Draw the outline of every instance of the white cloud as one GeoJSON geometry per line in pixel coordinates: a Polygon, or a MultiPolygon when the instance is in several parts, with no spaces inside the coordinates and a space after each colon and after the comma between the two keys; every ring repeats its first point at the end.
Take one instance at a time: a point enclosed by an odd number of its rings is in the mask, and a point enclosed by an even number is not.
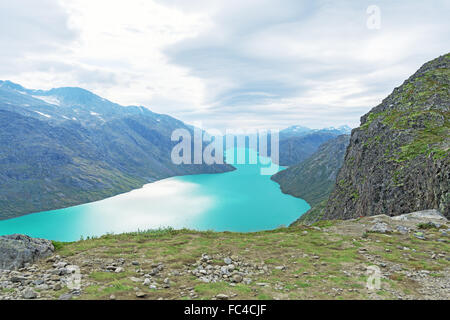
{"type": "Polygon", "coordinates": [[[156,112],[167,113],[189,122],[200,120],[208,127],[283,127],[298,124],[320,127],[345,124],[358,125],[359,117],[380,101],[425,62],[447,52],[450,32],[446,14],[450,10],[448,1],[376,1],[381,10],[381,30],[370,30],[366,28],[367,7],[373,3],[369,1],[229,0],[165,0],[93,1],[47,0],[43,1],[21,0],[13,2],[0,0],[0,78],[11,80],[32,88],[47,88],[59,86],[81,86],[118,103],[144,105],[156,112]]]}
{"type": "MultiPolygon", "coordinates": [[[[208,89],[207,104],[212,107],[203,112],[202,116],[221,126],[228,123],[242,125],[241,115],[250,120],[252,124],[268,126],[277,123],[282,125],[299,123],[314,126],[338,125],[345,123],[358,126],[360,116],[378,103],[426,61],[445,53],[450,34],[445,12],[449,5],[442,1],[435,1],[433,7],[430,3],[405,1],[378,1],[382,15],[381,29],[377,31],[366,29],[366,8],[371,3],[364,1],[357,2],[318,1],[309,6],[296,0],[297,10],[292,10],[292,1],[280,2],[268,1],[258,9],[264,8],[264,13],[253,11],[251,5],[236,6],[239,10],[217,10],[213,19],[218,24],[211,30],[206,31],[196,38],[179,42],[167,51],[173,62],[190,68],[192,74],[205,80],[208,89]],[[254,91],[266,93],[258,97],[248,94],[254,91]],[[224,86],[216,86],[222,82],[224,86]]],[[[193,112],[192,117],[199,116],[198,112],[193,112]]]]}

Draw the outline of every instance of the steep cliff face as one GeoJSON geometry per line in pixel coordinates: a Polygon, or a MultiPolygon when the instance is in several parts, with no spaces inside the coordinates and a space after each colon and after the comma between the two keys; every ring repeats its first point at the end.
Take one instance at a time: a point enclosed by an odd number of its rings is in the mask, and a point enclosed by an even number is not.
{"type": "Polygon", "coordinates": [[[327,198],[333,189],[337,174],[342,165],[347,147],[349,143],[350,135],[341,135],[336,138],[323,143],[315,153],[306,160],[294,166],[292,166],[272,176],[271,179],[280,184],[281,190],[285,193],[301,198],[307,201],[312,207],[327,198]]]}
{"type": "Polygon", "coordinates": [[[353,131],[343,166],[337,176],[335,188],[328,201],[323,213],[323,219],[344,219],[381,214],[394,215],[431,208],[437,209],[449,218],[449,200],[450,162],[449,164],[450,128],[449,116],[450,112],[450,53],[424,64],[420,69],[367,114],[361,118],[361,126],[353,131]]]}

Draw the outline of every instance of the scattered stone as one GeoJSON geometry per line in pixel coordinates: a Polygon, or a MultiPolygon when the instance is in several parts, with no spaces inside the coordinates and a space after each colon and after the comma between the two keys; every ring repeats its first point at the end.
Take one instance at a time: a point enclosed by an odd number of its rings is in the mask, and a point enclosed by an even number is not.
{"type": "Polygon", "coordinates": [[[258,286],[268,286],[268,283],[264,283],[260,282],[255,284],[258,286]]]}
{"type": "Polygon", "coordinates": [[[369,232],[378,233],[384,234],[392,232],[392,229],[386,223],[382,222],[377,222],[368,230],[369,232]]]}
{"type": "Polygon", "coordinates": [[[169,278],[165,278],[163,281],[164,285],[163,283],[163,288],[170,288],[170,280],[169,278]]]}
{"type": "Polygon", "coordinates": [[[16,283],[23,282],[27,280],[28,279],[22,276],[14,276],[12,277],[11,277],[10,281],[14,283],[16,283]]]}
{"type": "Polygon", "coordinates": [[[202,254],[202,256],[201,261],[205,262],[209,262],[207,261],[211,260],[209,256],[206,254],[202,254]]]}
{"type": "Polygon", "coordinates": [[[72,293],[66,293],[64,294],[63,294],[59,296],[59,300],[71,300],[73,296],[72,293]]]}
{"type": "Polygon", "coordinates": [[[234,275],[233,275],[232,279],[235,283],[239,283],[242,282],[243,278],[241,275],[237,274],[236,274],[234,275]]]}
{"type": "Polygon", "coordinates": [[[209,278],[205,277],[200,277],[199,280],[206,283],[210,283],[211,281],[209,278]]]}
{"type": "MultiPolygon", "coordinates": [[[[251,278],[269,282],[273,270],[286,270],[286,266],[268,265],[261,262],[268,257],[264,255],[256,256],[257,261],[246,261],[245,257],[229,256],[229,253],[204,254],[194,263],[189,263],[182,267],[177,266],[178,270],[169,269],[165,272],[163,263],[152,264],[152,268],[147,269],[147,265],[137,268],[132,279],[137,287],[129,291],[138,298],[149,297],[151,291],[147,288],[156,290],[170,287],[170,279],[177,280],[176,296],[194,299],[199,297],[193,289],[182,285],[184,279],[193,276],[198,280],[208,283],[225,282],[231,287],[237,287],[239,282],[246,285],[255,284],[248,288],[255,297],[262,293],[266,293],[278,299],[288,298],[287,291],[300,289],[295,280],[301,278],[308,272],[287,273],[282,282],[271,283],[253,282],[251,278]],[[182,275],[184,278],[171,278],[176,275],[182,275]],[[153,278],[152,273],[156,274],[153,278]]],[[[125,264],[125,259],[108,259],[82,254],[68,257],[52,257],[47,259],[48,264],[40,263],[33,265],[28,262],[16,271],[0,270],[0,300],[8,300],[21,299],[28,295],[30,299],[55,299],[55,293],[57,299],[64,300],[74,299],[83,292],[84,288],[99,284],[103,290],[106,286],[94,278],[89,277],[89,273],[101,271],[121,272],[135,265],[131,260],[125,264]],[[68,285],[73,272],[71,265],[82,265],[82,282],[80,288],[63,294],[57,291],[68,285]]],[[[417,230],[417,226],[422,223],[416,221],[398,222],[393,221],[385,223],[396,232],[388,236],[398,241],[389,241],[389,244],[376,240],[372,237],[368,239],[361,239],[353,235],[365,248],[353,247],[369,262],[382,268],[382,277],[397,280],[404,276],[418,284],[417,291],[407,295],[398,288],[384,288],[390,297],[397,299],[446,298],[449,286],[447,270],[433,271],[418,271],[411,267],[409,262],[416,257],[409,255],[415,250],[402,246],[410,244],[410,239],[400,235],[397,231],[410,233],[413,237],[425,239],[425,235],[434,240],[448,231],[448,223],[441,221],[435,223],[442,228],[438,230],[417,230]],[[393,262],[388,259],[385,263],[381,262],[383,252],[393,252],[404,258],[403,264],[393,262]]],[[[441,264],[450,260],[445,246],[436,242],[436,246],[428,248],[416,244],[417,252],[423,253],[423,259],[441,264]]],[[[324,256],[309,255],[293,250],[283,257],[299,261],[303,258],[316,266],[323,265],[324,256]]],[[[359,259],[355,265],[349,265],[348,272],[340,271],[347,276],[359,277],[367,271],[359,266],[362,264],[359,259]]],[[[345,292],[360,292],[366,290],[330,288],[326,292],[334,297],[345,292]]],[[[229,292],[225,292],[212,298],[219,300],[233,299],[235,295],[229,292]]],[[[375,223],[382,224],[386,222],[378,220],[362,226],[357,231],[364,231],[375,223]]],[[[160,293],[165,295],[164,299],[172,299],[168,291],[160,290],[152,294],[160,293]]],[[[314,293],[310,294],[305,289],[304,294],[312,299],[314,293]]],[[[115,295],[109,295],[110,300],[116,300],[115,295]]],[[[327,284],[327,276],[320,280],[327,284]]],[[[316,270],[309,273],[317,276],[316,270]]],[[[370,298],[380,298],[376,295],[370,298]]]]}
{"type": "Polygon", "coordinates": [[[38,285],[34,288],[37,290],[43,291],[48,290],[49,290],[50,286],[49,288],[49,285],[45,284],[41,284],[39,285],[38,285]]]}
{"type": "Polygon", "coordinates": [[[114,272],[117,273],[119,273],[124,272],[124,268],[120,267],[117,267],[114,272]]]}
{"type": "Polygon", "coordinates": [[[130,277],[130,280],[133,282],[141,282],[141,279],[134,277],[130,277]]]}
{"type": "Polygon", "coordinates": [[[22,293],[22,297],[25,299],[34,299],[38,297],[36,296],[38,296],[36,292],[30,288],[26,288],[22,293]]]}
{"type": "Polygon", "coordinates": [[[42,285],[44,282],[44,280],[40,279],[33,281],[33,284],[37,286],[40,285],[42,285]]]}
{"type": "Polygon", "coordinates": [[[399,233],[404,234],[408,234],[410,230],[409,228],[401,225],[400,225],[396,227],[396,229],[399,233]]]}
{"type": "Polygon", "coordinates": [[[423,232],[418,232],[414,233],[414,236],[419,239],[422,240],[426,240],[425,236],[423,232]]]}
{"type": "Polygon", "coordinates": [[[67,266],[68,264],[68,263],[64,261],[59,261],[61,262],[54,263],[53,266],[55,268],[63,268],[67,266]]]}

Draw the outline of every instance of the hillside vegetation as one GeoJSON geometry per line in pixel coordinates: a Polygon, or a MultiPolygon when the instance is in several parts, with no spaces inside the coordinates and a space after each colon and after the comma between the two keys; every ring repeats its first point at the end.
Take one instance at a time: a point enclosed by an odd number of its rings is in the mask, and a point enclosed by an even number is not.
{"type": "Polygon", "coordinates": [[[330,140],[322,144],[317,151],[304,161],[279,172],[270,178],[280,184],[282,192],[304,199],[313,207],[327,198],[333,189],[337,174],[342,165],[347,147],[349,143],[350,135],[341,135],[336,138],[330,140]]]}
{"type": "Polygon", "coordinates": [[[115,104],[88,91],[78,88],[62,88],[46,91],[26,89],[16,84],[0,81],[0,219],[12,218],[29,213],[62,208],[99,200],[138,188],[147,183],[177,175],[224,172],[234,169],[229,165],[177,165],[171,162],[171,151],[176,142],[171,141],[171,134],[176,129],[184,129],[192,133],[193,128],[167,115],[156,114],[143,107],[125,107],[115,104]]]}

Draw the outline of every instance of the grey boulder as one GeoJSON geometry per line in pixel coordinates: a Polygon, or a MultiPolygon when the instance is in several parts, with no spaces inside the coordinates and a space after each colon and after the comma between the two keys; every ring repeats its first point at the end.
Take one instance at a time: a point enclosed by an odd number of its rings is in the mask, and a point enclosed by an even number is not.
{"type": "Polygon", "coordinates": [[[393,217],[392,219],[398,221],[414,221],[418,220],[420,222],[436,221],[447,221],[447,218],[443,215],[437,210],[433,209],[428,209],[430,210],[426,210],[418,211],[393,217]]]}
{"type": "Polygon", "coordinates": [[[34,299],[38,297],[37,293],[30,288],[27,288],[23,291],[22,296],[25,299],[34,299]]]}
{"type": "Polygon", "coordinates": [[[33,238],[25,235],[17,234],[0,236],[0,269],[13,270],[24,267],[28,263],[33,263],[39,259],[47,257],[53,254],[54,250],[54,247],[51,241],[43,239],[33,238]]]}
{"type": "Polygon", "coordinates": [[[382,222],[377,222],[376,224],[372,226],[369,230],[371,232],[377,233],[381,233],[383,234],[392,232],[392,230],[386,223],[382,222]]]}

